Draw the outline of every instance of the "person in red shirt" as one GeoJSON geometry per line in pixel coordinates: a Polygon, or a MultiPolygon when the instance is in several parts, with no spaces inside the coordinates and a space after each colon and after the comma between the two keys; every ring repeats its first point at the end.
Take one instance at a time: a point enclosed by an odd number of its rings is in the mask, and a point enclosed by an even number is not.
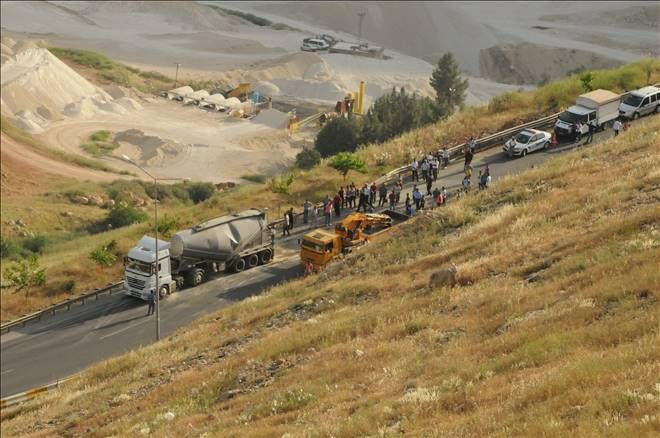
{"type": "Polygon", "coordinates": [[[339,193],[337,193],[334,198],[333,200],[333,204],[335,213],[335,217],[339,218],[341,211],[342,198],[339,193]]]}

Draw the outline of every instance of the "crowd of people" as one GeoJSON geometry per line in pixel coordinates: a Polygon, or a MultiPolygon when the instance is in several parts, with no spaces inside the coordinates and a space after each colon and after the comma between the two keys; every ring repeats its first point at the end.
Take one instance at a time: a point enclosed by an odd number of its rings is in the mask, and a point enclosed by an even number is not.
{"type": "MultiPolygon", "coordinates": [[[[303,205],[302,222],[305,225],[319,226],[322,217],[324,226],[328,227],[332,224],[333,218],[339,218],[346,209],[367,212],[373,212],[380,207],[386,207],[393,211],[401,207],[404,184],[402,174],[399,174],[398,179],[392,183],[364,183],[361,187],[353,182],[349,185],[343,186],[333,195],[328,194],[318,205],[306,199],[303,205]]],[[[411,177],[413,183],[425,183],[424,189],[414,184],[411,192],[405,194],[403,202],[403,209],[407,215],[412,216],[418,211],[428,208],[433,203],[437,206],[445,205],[450,195],[449,191],[445,186],[433,187],[438,178],[439,170],[447,167],[450,158],[449,151],[445,147],[436,153],[427,155],[420,160],[414,160],[410,163],[411,177]]],[[[460,188],[456,190],[455,195],[462,196],[470,191],[472,184],[472,160],[475,154],[476,142],[472,136],[468,141],[463,152],[465,157],[464,170],[465,175],[460,188]]],[[[487,188],[491,185],[491,176],[490,169],[487,164],[484,170],[479,170],[477,183],[480,190],[487,188]]],[[[290,235],[290,231],[294,225],[294,219],[293,208],[285,211],[283,229],[283,236],[290,235]]]]}

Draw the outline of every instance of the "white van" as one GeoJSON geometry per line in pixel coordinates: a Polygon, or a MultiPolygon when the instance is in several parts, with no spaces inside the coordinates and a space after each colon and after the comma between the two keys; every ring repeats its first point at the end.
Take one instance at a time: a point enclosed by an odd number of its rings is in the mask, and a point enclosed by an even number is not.
{"type": "Polygon", "coordinates": [[[619,107],[619,114],[624,117],[631,119],[636,119],[641,116],[660,111],[660,88],[653,86],[649,86],[630,92],[623,100],[619,107]]]}

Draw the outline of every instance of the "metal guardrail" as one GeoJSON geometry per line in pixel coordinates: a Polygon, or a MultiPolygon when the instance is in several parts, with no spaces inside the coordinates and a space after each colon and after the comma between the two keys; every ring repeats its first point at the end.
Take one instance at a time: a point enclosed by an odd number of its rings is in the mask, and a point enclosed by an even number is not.
{"type": "Polygon", "coordinates": [[[4,334],[8,332],[13,328],[17,326],[23,326],[28,322],[41,319],[42,316],[48,313],[52,314],[56,311],[65,308],[69,311],[73,304],[79,303],[83,304],[88,300],[93,299],[98,300],[99,295],[106,294],[110,294],[123,289],[123,281],[111,283],[105,287],[96,289],[90,292],[84,293],[76,297],[73,297],[40,310],[31,313],[6,323],[0,325],[0,334],[4,334]]]}
{"type": "Polygon", "coordinates": [[[44,393],[54,389],[76,376],[77,374],[61,379],[59,379],[55,382],[39,387],[0,399],[0,410],[32,399],[44,393]]]}

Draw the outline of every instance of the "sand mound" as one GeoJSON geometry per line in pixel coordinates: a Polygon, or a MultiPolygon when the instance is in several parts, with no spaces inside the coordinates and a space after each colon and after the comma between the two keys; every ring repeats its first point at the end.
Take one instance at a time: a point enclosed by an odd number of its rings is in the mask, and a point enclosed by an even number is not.
{"type": "Polygon", "coordinates": [[[559,14],[542,16],[539,20],[551,22],[565,22],[584,25],[609,26],[636,29],[646,29],[656,31],[660,31],[660,3],[650,4],[642,6],[632,6],[620,9],[594,13],[591,11],[572,14],[559,14]]]}
{"type": "Polygon", "coordinates": [[[242,109],[242,103],[238,98],[234,97],[229,97],[231,98],[226,99],[222,104],[226,106],[231,109],[242,109]]]}
{"type": "MultiPolygon", "coordinates": [[[[185,150],[186,146],[174,141],[163,139],[157,136],[147,135],[142,131],[137,129],[129,129],[125,131],[117,132],[114,137],[115,141],[121,143],[128,144],[128,149],[136,150],[138,157],[134,157],[142,164],[152,166],[163,165],[167,160],[172,159],[185,150]]],[[[122,153],[127,152],[121,145],[117,152],[122,153]]],[[[136,155],[135,150],[131,155],[136,155]]]]}
{"type": "Polygon", "coordinates": [[[574,49],[558,48],[527,43],[520,44],[498,45],[482,50],[479,57],[481,74],[486,77],[495,81],[508,84],[537,84],[562,78],[572,73],[584,70],[610,68],[618,66],[621,62],[586,51],[574,49]]]}
{"type": "Polygon", "coordinates": [[[327,82],[289,79],[274,79],[273,82],[280,90],[282,95],[293,96],[300,98],[319,100],[334,102],[341,99],[347,94],[348,90],[339,83],[335,82],[327,82]]]}
{"type": "Polygon", "coordinates": [[[138,111],[142,109],[142,105],[135,100],[131,98],[127,97],[122,97],[120,98],[115,100],[116,104],[120,105],[124,108],[130,112],[131,111],[138,111]]]}
{"type": "Polygon", "coordinates": [[[63,117],[88,118],[101,111],[117,114],[124,114],[138,103],[115,103],[111,95],[90,83],[76,72],[44,48],[30,48],[17,53],[2,65],[1,74],[2,79],[1,104],[2,113],[13,118],[25,128],[32,132],[40,132],[49,122],[63,117]]]}
{"type": "Polygon", "coordinates": [[[269,81],[262,80],[252,84],[253,90],[258,93],[262,95],[273,97],[273,96],[277,96],[280,94],[280,90],[276,85],[269,81]]]}
{"type": "Polygon", "coordinates": [[[288,124],[289,116],[288,114],[274,109],[267,109],[259,112],[259,113],[253,120],[253,122],[269,126],[269,127],[277,129],[285,128],[288,124]]]}

